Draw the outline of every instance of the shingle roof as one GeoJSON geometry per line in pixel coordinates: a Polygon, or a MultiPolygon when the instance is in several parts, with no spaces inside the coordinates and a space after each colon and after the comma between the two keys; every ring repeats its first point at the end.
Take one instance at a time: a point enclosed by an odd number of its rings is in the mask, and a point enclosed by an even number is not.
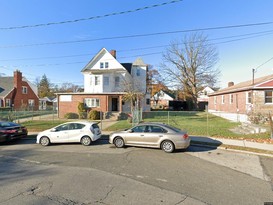
{"type": "Polygon", "coordinates": [[[131,74],[132,63],[121,63],[122,66],[131,74]]]}
{"type": "Polygon", "coordinates": [[[234,85],[217,91],[213,93],[209,94],[209,96],[212,96],[221,94],[232,93],[236,92],[250,90],[259,88],[257,86],[268,81],[273,80],[273,74],[271,75],[269,75],[254,79],[254,85],[252,81],[252,80],[247,81],[239,83],[234,85]]]}
{"type": "Polygon", "coordinates": [[[0,97],[4,97],[13,90],[14,87],[13,80],[15,78],[11,77],[0,77],[0,97]]]}

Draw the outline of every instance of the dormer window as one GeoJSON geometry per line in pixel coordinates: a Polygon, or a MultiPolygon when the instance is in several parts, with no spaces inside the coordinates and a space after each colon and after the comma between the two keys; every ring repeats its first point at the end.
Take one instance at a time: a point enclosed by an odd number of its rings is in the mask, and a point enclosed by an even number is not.
{"type": "Polygon", "coordinates": [[[104,63],[102,62],[100,62],[100,68],[104,68],[104,63]]]}
{"type": "Polygon", "coordinates": [[[105,62],[105,68],[108,68],[109,67],[109,63],[107,62],[105,62]]]}

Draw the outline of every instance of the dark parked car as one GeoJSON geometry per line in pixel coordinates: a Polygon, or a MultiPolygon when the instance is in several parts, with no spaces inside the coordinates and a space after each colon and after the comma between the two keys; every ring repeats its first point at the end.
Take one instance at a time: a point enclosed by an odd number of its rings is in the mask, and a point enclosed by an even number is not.
{"type": "Polygon", "coordinates": [[[23,138],[21,137],[26,137],[28,133],[27,128],[19,124],[12,122],[8,122],[0,121],[0,142],[9,141],[16,139],[23,138]]]}

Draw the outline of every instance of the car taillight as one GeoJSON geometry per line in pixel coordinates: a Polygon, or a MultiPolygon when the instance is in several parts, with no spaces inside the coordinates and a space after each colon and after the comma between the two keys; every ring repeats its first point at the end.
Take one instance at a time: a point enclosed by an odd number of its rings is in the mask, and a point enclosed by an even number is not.
{"type": "Polygon", "coordinates": [[[7,134],[15,133],[17,131],[15,130],[1,130],[2,133],[7,134]]]}
{"type": "Polygon", "coordinates": [[[188,137],[188,134],[184,134],[183,137],[183,139],[186,139],[184,140],[188,139],[189,135],[188,137]]]}

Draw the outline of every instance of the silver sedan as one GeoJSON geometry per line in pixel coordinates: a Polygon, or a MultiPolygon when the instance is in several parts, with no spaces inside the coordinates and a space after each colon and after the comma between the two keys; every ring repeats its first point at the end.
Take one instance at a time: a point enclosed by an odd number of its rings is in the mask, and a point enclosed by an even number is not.
{"type": "Polygon", "coordinates": [[[114,144],[117,148],[121,148],[127,145],[130,146],[136,146],[156,148],[160,148],[164,151],[170,153],[177,149],[186,149],[190,144],[190,138],[186,132],[174,127],[165,124],[159,123],[142,123],[132,128],[122,131],[111,133],[109,139],[109,143],[114,144]]]}

